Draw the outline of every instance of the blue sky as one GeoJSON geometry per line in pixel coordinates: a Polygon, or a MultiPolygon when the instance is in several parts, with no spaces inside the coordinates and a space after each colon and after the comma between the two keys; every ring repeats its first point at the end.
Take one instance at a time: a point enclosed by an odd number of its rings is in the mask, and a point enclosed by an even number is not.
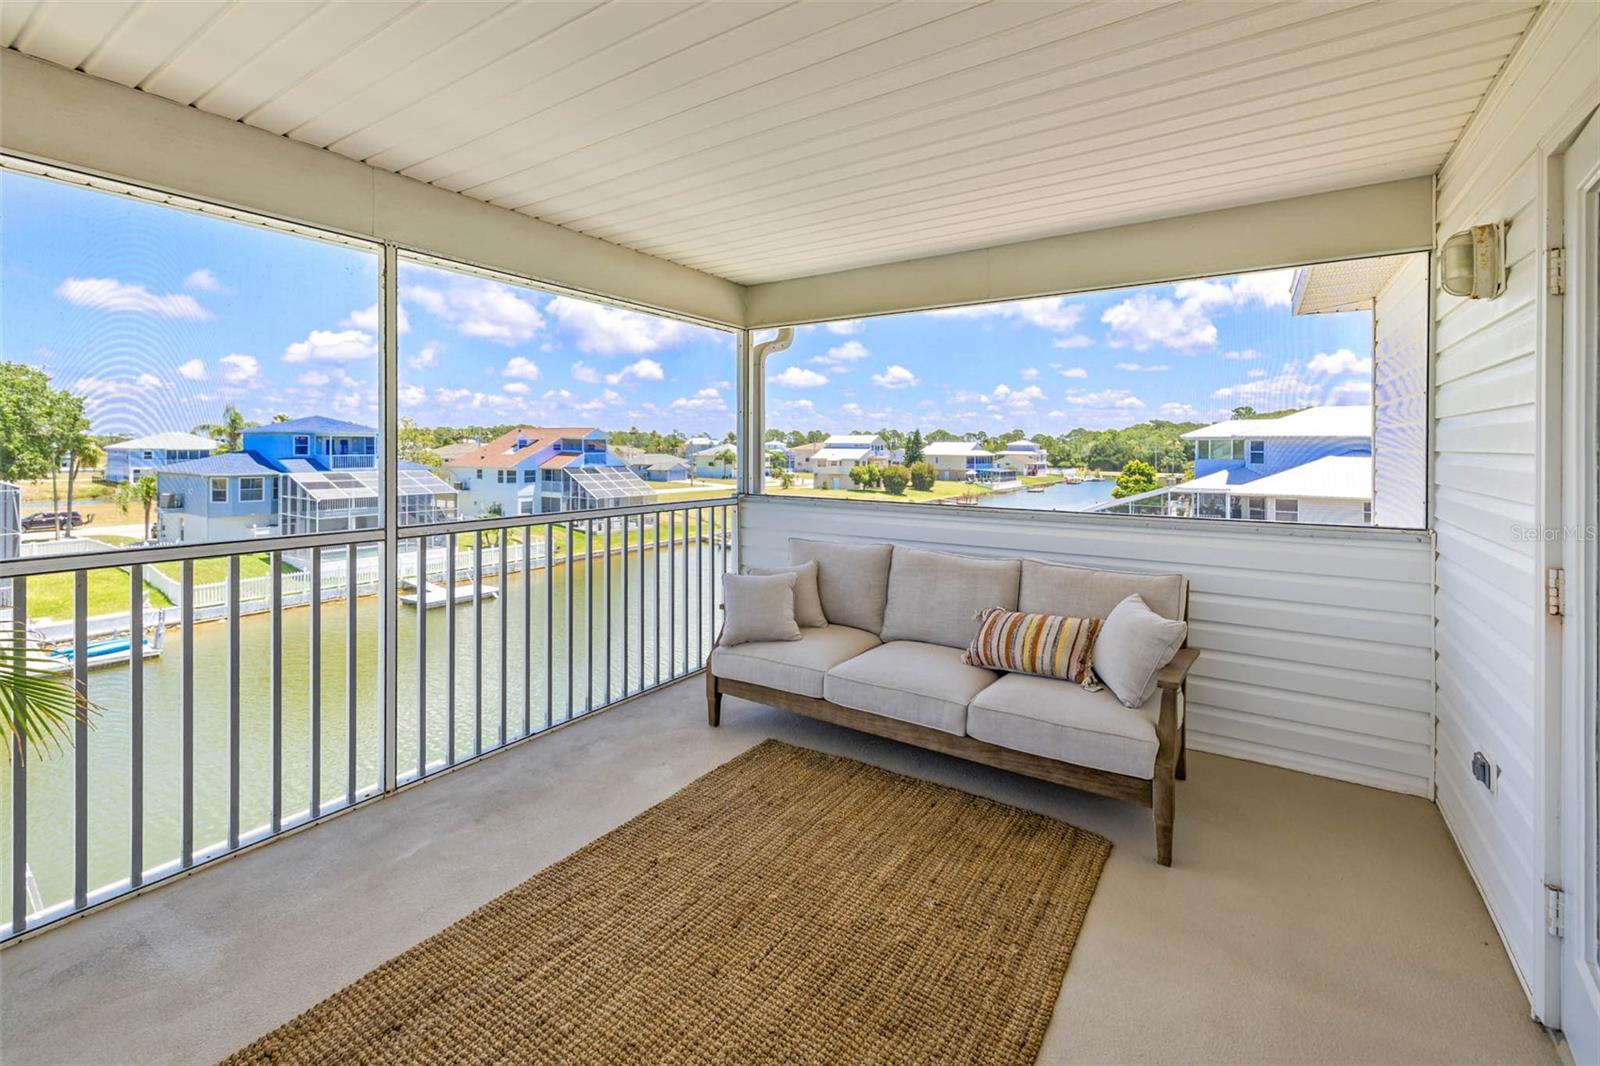
{"type": "MultiPolygon", "coordinates": [[[[254,420],[318,413],[376,424],[378,262],[375,254],[11,173],[0,173],[0,358],[37,365],[87,397],[95,432],[142,434],[213,421],[230,400],[254,420]]],[[[884,427],[1061,433],[1075,426],[1118,426],[1154,417],[1210,421],[1245,403],[1262,410],[1329,402],[1368,402],[1371,372],[1369,314],[1291,315],[1291,270],[1219,279],[826,324],[799,329],[793,348],[768,363],[769,424],[785,429],[852,430],[884,427]]],[[[526,422],[726,433],[733,426],[733,343],[729,333],[408,262],[401,273],[400,408],[426,426],[526,422]]]]}

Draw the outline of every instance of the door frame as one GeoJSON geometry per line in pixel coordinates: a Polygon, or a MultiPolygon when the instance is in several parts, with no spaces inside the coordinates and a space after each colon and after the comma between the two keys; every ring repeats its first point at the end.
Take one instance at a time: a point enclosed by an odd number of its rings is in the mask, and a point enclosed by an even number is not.
{"type": "Polygon", "coordinates": [[[1546,938],[1553,955],[1547,987],[1554,986],[1546,1022],[1564,1030],[1576,1061],[1600,1061],[1600,838],[1600,742],[1597,738],[1597,615],[1600,573],[1596,558],[1597,442],[1596,418],[1600,411],[1600,370],[1590,358],[1600,334],[1600,296],[1595,295],[1600,271],[1600,114],[1592,101],[1568,128],[1558,152],[1546,154],[1546,248],[1564,248],[1566,296],[1545,292],[1545,335],[1551,342],[1549,409],[1545,441],[1554,449],[1545,484],[1556,490],[1553,505],[1542,510],[1556,534],[1541,536],[1540,581],[1546,580],[1546,566],[1560,566],[1564,573],[1565,618],[1545,616],[1546,692],[1554,712],[1554,808],[1547,823],[1547,885],[1560,891],[1562,936],[1546,938]],[[1589,193],[1573,196],[1566,164],[1575,146],[1587,156],[1581,182],[1589,193]]]}

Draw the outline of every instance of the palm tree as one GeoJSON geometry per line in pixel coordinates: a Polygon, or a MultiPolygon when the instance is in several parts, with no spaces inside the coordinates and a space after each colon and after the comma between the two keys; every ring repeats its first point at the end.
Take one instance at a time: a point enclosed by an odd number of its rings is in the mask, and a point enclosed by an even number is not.
{"type": "Polygon", "coordinates": [[[71,538],[72,532],[71,514],[73,507],[76,480],[83,469],[96,467],[103,460],[103,452],[98,443],[86,435],[76,442],[71,450],[66,482],[66,509],[68,513],[68,519],[66,523],[66,536],[71,538]]]}
{"type": "Polygon", "coordinates": [[[209,437],[218,442],[220,452],[238,452],[241,448],[243,430],[254,427],[256,423],[247,421],[234,404],[230,402],[225,405],[222,420],[217,423],[208,423],[196,425],[191,432],[209,437]]]}
{"type": "Polygon", "coordinates": [[[158,495],[156,477],[152,474],[147,473],[134,481],[125,481],[118,486],[114,498],[116,505],[122,513],[126,514],[134,503],[141,504],[143,512],[143,539],[150,540],[151,511],[158,495]]]}
{"type": "Polygon", "coordinates": [[[0,631],[7,646],[0,653],[0,736],[25,759],[29,745],[54,750],[69,740],[73,723],[87,719],[98,708],[66,681],[66,675],[49,671],[47,667],[54,665],[51,657],[29,646],[21,623],[14,623],[0,631]]]}

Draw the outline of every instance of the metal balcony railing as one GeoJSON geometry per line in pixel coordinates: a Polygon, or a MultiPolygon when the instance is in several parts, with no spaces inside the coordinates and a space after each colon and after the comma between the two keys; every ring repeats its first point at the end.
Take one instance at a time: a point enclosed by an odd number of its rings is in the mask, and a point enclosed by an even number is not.
{"type": "Polygon", "coordinates": [[[18,638],[54,655],[64,676],[100,708],[59,753],[14,745],[8,765],[0,765],[0,804],[10,831],[3,834],[0,941],[15,937],[521,741],[701,669],[713,643],[720,576],[735,564],[733,500],[436,524],[225,545],[183,545],[8,562],[12,618],[25,622],[18,638]],[[70,617],[47,620],[29,606],[66,600],[70,617]],[[114,612],[92,609],[109,591],[128,599],[114,612]]]}

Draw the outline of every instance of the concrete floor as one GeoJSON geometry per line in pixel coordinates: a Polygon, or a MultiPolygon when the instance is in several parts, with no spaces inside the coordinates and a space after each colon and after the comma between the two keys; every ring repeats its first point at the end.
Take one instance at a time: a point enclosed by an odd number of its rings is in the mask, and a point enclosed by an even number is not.
{"type": "Polygon", "coordinates": [[[1174,867],[1155,866],[1149,813],[731,699],[719,730],[705,726],[702,685],[694,679],[13,946],[0,953],[0,1056],[7,1065],[214,1061],[767,736],[835,752],[1051,814],[1107,835],[1116,843],[1065,981],[1040,1059],[1041,1063],[1236,1062],[1556,1063],[1550,1036],[1534,1023],[1495,932],[1435,808],[1426,801],[1196,752],[1179,790],[1174,867]]]}

